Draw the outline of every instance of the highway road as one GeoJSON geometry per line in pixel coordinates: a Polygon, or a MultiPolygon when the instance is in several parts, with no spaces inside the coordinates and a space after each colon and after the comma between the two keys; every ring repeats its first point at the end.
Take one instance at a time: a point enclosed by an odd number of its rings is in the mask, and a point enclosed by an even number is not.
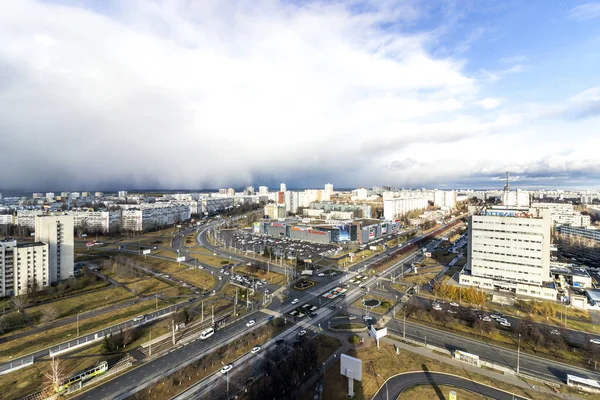
{"type": "Polygon", "coordinates": [[[447,398],[449,394],[440,392],[442,391],[438,387],[442,385],[465,389],[496,400],[521,400],[525,398],[507,392],[454,375],[435,372],[422,371],[418,372],[413,372],[403,373],[390,378],[381,386],[379,390],[373,398],[375,400],[382,400],[397,399],[403,391],[413,386],[422,385],[431,385],[438,393],[438,398],[447,398]]]}

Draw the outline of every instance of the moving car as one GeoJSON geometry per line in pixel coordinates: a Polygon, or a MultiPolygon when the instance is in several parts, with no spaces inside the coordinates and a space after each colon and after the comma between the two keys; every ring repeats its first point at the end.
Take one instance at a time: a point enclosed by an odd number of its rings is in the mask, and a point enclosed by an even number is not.
{"type": "Polygon", "coordinates": [[[251,353],[254,354],[255,354],[261,350],[261,347],[259,346],[255,346],[257,347],[253,347],[251,350],[251,353]]]}
{"type": "Polygon", "coordinates": [[[298,332],[298,336],[303,336],[308,332],[305,330],[301,330],[298,332]]]}
{"type": "Polygon", "coordinates": [[[133,318],[133,322],[137,322],[141,321],[145,319],[145,316],[141,315],[140,316],[136,316],[138,317],[133,318]]]}
{"type": "Polygon", "coordinates": [[[222,374],[226,374],[227,373],[233,368],[231,364],[227,364],[229,365],[226,365],[220,370],[222,374]]]}
{"type": "Polygon", "coordinates": [[[300,301],[296,298],[292,300],[291,303],[292,304],[296,304],[300,301]]]}
{"type": "Polygon", "coordinates": [[[590,338],[590,343],[595,344],[600,344],[600,339],[596,338],[592,338],[591,340],[590,338]]]}
{"type": "Polygon", "coordinates": [[[249,320],[246,324],[247,327],[251,327],[251,326],[255,325],[256,321],[255,323],[255,320],[249,320]]]}
{"type": "Polygon", "coordinates": [[[459,304],[455,302],[451,302],[450,304],[449,302],[450,306],[457,307],[459,306],[459,304]]]}
{"type": "Polygon", "coordinates": [[[349,314],[348,316],[348,320],[355,320],[356,318],[356,316],[352,314],[349,314]]]}
{"type": "Polygon", "coordinates": [[[503,321],[499,322],[500,324],[501,325],[507,327],[511,327],[511,323],[507,321],[503,321]]]}
{"type": "Polygon", "coordinates": [[[550,334],[554,335],[559,336],[561,335],[559,331],[556,329],[552,329],[550,332],[550,334]]]}

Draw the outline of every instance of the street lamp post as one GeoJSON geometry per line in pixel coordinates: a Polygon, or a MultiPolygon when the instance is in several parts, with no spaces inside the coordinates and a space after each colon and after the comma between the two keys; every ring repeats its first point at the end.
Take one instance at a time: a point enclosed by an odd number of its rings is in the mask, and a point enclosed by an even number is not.
{"type": "Polygon", "coordinates": [[[77,337],[81,336],[80,335],[79,324],[79,316],[81,312],[79,311],[78,310],[77,317],[77,337]]]}
{"type": "Polygon", "coordinates": [[[517,366],[516,371],[518,375],[520,371],[520,349],[521,333],[519,333],[518,338],[518,344],[517,361],[517,366]]]}

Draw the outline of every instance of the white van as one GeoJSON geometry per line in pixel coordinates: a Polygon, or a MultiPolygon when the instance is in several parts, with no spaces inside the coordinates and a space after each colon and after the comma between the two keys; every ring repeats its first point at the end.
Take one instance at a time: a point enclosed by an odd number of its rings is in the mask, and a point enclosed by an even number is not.
{"type": "Polygon", "coordinates": [[[201,340],[204,340],[208,338],[213,335],[215,331],[214,330],[213,328],[208,328],[201,332],[200,337],[201,340]]]}

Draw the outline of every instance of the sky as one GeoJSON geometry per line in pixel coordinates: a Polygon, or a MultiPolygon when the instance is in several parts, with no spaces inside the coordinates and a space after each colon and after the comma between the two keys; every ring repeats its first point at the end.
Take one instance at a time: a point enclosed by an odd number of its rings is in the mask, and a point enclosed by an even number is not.
{"type": "Polygon", "coordinates": [[[502,188],[505,171],[511,171],[513,187],[544,188],[600,188],[600,2],[565,0],[433,0],[379,1],[179,0],[57,0],[53,1],[1,0],[0,5],[0,190],[105,190],[150,188],[193,189],[287,184],[291,187],[321,187],[329,181],[338,187],[374,186],[459,188],[502,188]]]}

